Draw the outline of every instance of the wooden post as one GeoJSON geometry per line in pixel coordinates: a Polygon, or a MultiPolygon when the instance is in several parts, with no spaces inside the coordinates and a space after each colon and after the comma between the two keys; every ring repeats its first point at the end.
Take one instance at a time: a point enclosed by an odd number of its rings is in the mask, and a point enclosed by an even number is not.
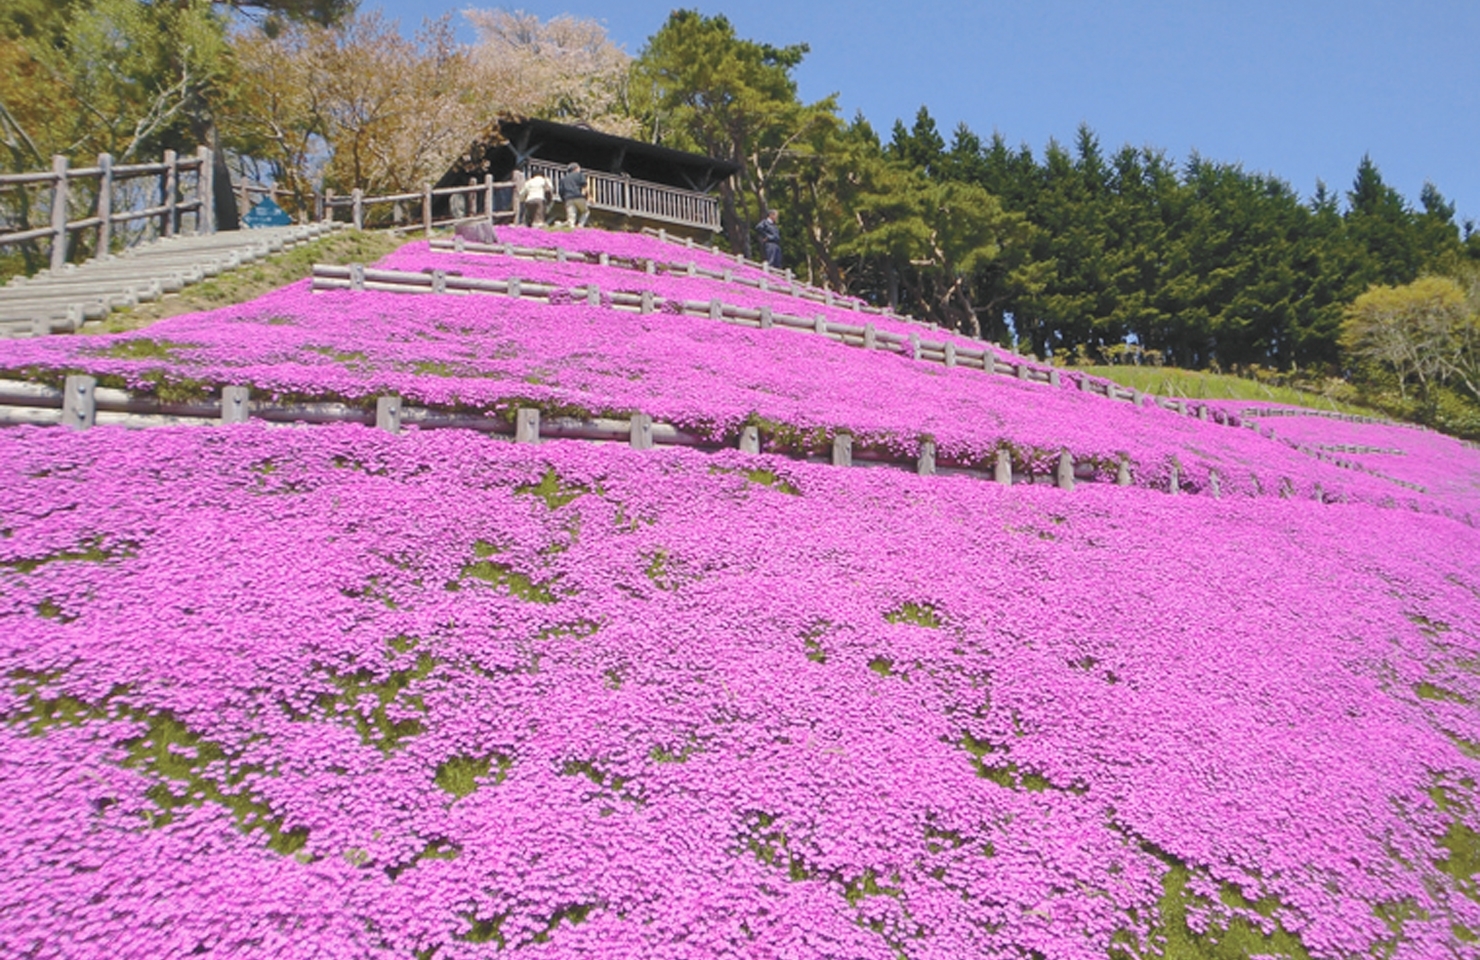
{"type": "Polygon", "coordinates": [[[768,329],[772,328],[774,323],[772,310],[770,306],[762,305],[759,311],[759,321],[761,329],[768,329]]]}
{"type": "Polygon", "coordinates": [[[68,159],[61,155],[53,155],[53,194],[51,214],[51,228],[52,234],[50,255],[50,266],[53,271],[60,270],[66,261],[68,244],[67,227],[68,187],[68,159]]]}
{"type": "Polygon", "coordinates": [[[1027,380],[1029,375],[1029,368],[1026,362],[1019,362],[1014,365],[1014,372],[1017,379],[1022,380],[1027,380]]]}
{"type": "Polygon", "coordinates": [[[88,429],[94,425],[96,404],[94,391],[96,384],[95,378],[85,375],[70,375],[65,378],[62,423],[66,426],[76,429],[88,429]]]}
{"type": "Polygon", "coordinates": [[[520,278],[512,277],[507,280],[507,293],[509,297],[518,298],[522,296],[522,286],[520,278]]]}
{"type": "Polygon", "coordinates": [[[1061,452],[1056,473],[1056,484],[1059,489],[1070,491],[1074,489],[1075,484],[1073,458],[1070,452],[1066,449],[1061,452]]]}
{"type": "Polygon", "coordinates": [[[109,255],[111,247],[112,199],[113,178],[111,154],[103,153],[98,156],[98,165],[101,171],[99,183],[97,206],[97,215],[99,219],[95,257],[101,259],[109,255]]]}
{"type": "Polygon", "coordinates": [[[177,191],[178,187],[178,166],[177,155],[174,150],[165,150],[164,155],[164,164],[166,168],[163,186],[163,204],[165,208],[163,230],[165,237],[174,237],[178,227],[177,191]]]}
{"type": "Polygon", "coordinates": [[[909,337],[910,359],[919,361],[921,352],[920,339],[917,334],[911,333],[909,337]]]}
{"type": "Polygon", "coordinates": [[[432,234],[432,203],[433,199],[432,190],[432,184],[428,183],[424,186],[422,201],[423,224],[425,235],[429,238],[432,234]]]}
{"type": "Polygon", "coordinates": [[[1179,466],[1173,462],[1170,468],[1168,493],[1172,495],[1177,495],[1180,489],[1179,466]]]}
{"type": "Polygon", "coordinates": [[[1221,485],[1219,476],[1216,471],[1210,471],[1209,480],[1210,493],[1216,499],[1221,498],[1221,485]]]}
{"type": "Polygon", "coordinates": [[[536,408],[519,408],[516,415],[515,436],[515,442],[529,444],[538,443],[540,438],[540,411],[536,408]]]}
{"type": "Polygon", "coordinates": [[[485,212],[490,224],[492,224],[495,210],[495,202],[494,179],[492,173],[485,174],[485,212]]]}
{"type": "Polygon", "coordinates": [[[447,276],[446,271],[438,269],[434,269],[431,274],[432,282],[432,292],[435,294],[441,294],[446,292],[446,280],[447,276]]]}
{"type": "Polygon", "coordinates": [[[250,390],[244,386],[225,386],[222,391],[221,424],[228,424],[247,423],[249,416],[249,410],[250,390]]]}
{"type": "Polygon", "coordinates": [[[601,306],[601,292],[598,284],[590,283],[586,289],[586,303],[591,306],[601,306]]]}
{"type": "Polygon", "coordinates": [[[364,224],[364,201],[363,189],[356,187],[352,192],[352,223],[355,230],[363,230],[364,224]]]}
{"type": "Polygon", "coordinates": [[[1198,419],[1205,421],[1209,421],[1209,410],[1208,405],[1204,404],[1199,406],[1198,411],[1198,419]]]}
{"type": "Polygon", "coordinates": [[[931,476],[936,474],[936,446],[934,440],[926,439],[921,441],[917,461],[917,473],[921,476],[931,476]]]}
{"type": "Polygon", "coordinates": [[[328,222],[334,220],[334,209],[333,205],[334,193],[333,188],[326,188],[322,197],[322,220],[328,222]]]}
{"type": "Polygon", "coordinates": [[[598,265],[605,267],[610,265],[610,257],[609,253],[603,251],[598,254],[598,265]]]}
{"type": "Polygon", "coordinates": [[[517,226],[521,224],[523,219],[522,202],[521,196],[526,177],[522,170],[515,170],[512,175],[513,193],[512,207],[513,211],[513,225],[517,226]]]}
{"type": "Polygon", "coordinates": [[[399,433],[401,424],[402,408],[402,398],[396,395],[377,397],[376,416],[375,424],[376,428],[393,434],[399,433]]]}
{"type": "Polygon", "coordinates": [[[997,453],[994,471],[994,481],[1000,484],[1009,486],[1013,483],[1010,458],[1009,452],[1005,449],[999,449],[997,453]]]}
{"type": "Polygon", "coordinates": [[[840,433],[834,436],[832,447],[832,465],[840,467],[852,467],[852,454],[853,438],[851,434],[840,433]]]}
{"type": "Polygon", "coordinates": [[[656,261],[653,259],[646,259],[644,266],[645,272],[650,275],[656,275],[656,261]]]}
{"type": "Polygon", "coordinates": [[[1049,384],[1054,387],[1060,386],[1060,372],[1057,368],[1049,370],[1049,384]]]}
{"type": "Polygon", "coordinates": [[[871,322],[865,325],[863,337],[863,348],[866,350],[872,350],[876,349],[876,328],[871,322]]]}
{"type": "Polygon", "coordinates": [[[666,229],[662,228],[658,228],[658,238],[660,242],[664,242],[666,243],[668,239],[666,229]]]}
{"type": "Polygon", "coordinates": [[[651,449],[653,445],[652,420],[651,416],[644,414],[634,414],[630,422],[630,445],[633,449],[644,450],[651,449]]]}
{"type": "Polygon", "coordinates": [[[1131,477],[1128,458],[1121,456],[1117,469],[1116,485],[1122,487],[1131,485],[1131,477]]]}
{"type": "Polygon", "coordinates": [[[640,312],[644,314],[650,314],[654,312],[654,293],[650,290],[641,291],[640,312]]]}
{"type": "Polygon", "coordinates": [[[1081,374],[1078,380],[1078,388],[1080,392],[1091,392],[1092,385],[1087,374],[1081,374]]]}
{"type": "Polygon", "coordinates": [[[741,452],[752,454],[760,454],[758,426],[752,426],[743,427],[739,440],[739,448],[741,452]]]}
{"type": "Polygon", "coordinates": [[[350,290],[361,291],[365,289],[365,279],[364,266],[361,264],[350,264],[350,290]]]}
{"type": "Polygon", "coordinates": [[[947,368],[953,367],[957,364],[956,349],[954,343],[950,341],[946,341],[944,345],[944,363],[947,368]]]}
{"type": "Polygon", "coordinates": [[[210,148],[203,145],[197,149],[198,168],[196,184],[198,202],[196,224],[196,233],[208,235],[216,233],[214,202],[214,178],[213,153],[210,148]]]}
{"type": "Polygon", "coordinates": [[[697,266],[695,262],[691,260],[686,263],[685,267],[686,275],[690,277],[694,277],[697,276],[697,266]]]}
{"type": "Polygon", "coordinates": [[[709,319],[718,320],[722,319],[722,303],[718,299],[710,300],[709,307],[709,319]]]}
{"type": "Polygon", "coordinates": [[[1144,396],[1139,390],[1133,389],[1131,399],[1133,406],[1139,408],[1143,405],[1144,396]]]}
{"type": "Polygon", "coordinates": [[[557,246],[555,249],[555,257],[557,263],[566,263],[569,259],[568,251],[563,247],[557,246]]]}
{"type": "Polygon", "coordinates": [[[819,314],[814,317],[814,333],[818,335],[826,335],[826,327],[827,323],[826,316],[822,314],[819,314]]]}

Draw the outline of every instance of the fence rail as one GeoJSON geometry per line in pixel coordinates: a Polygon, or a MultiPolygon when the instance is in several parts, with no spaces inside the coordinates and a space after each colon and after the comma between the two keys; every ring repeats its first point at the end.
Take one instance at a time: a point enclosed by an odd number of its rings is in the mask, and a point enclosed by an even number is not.
{"type": "Polygon", "coordinates": [[[421,206],[420,225],[429,237],[435,227],[453,225],[472,220],[513,219],[515,210],[500,211],[497,202],[498,191],[514,189],[514,182],[495,182],[490,174],[482,182],[472,181],[468,186],[435,188],[429,183],[419,192],[367,196],[358,187],[347,197],[335,196],[332,191],[327,191],[322,202],[324,219],[335,220],[335,210],[349,210],[350,221],[356,229],[364,229],[367,209],[375,205],[417,203],[421,206]],[[435,218],[435,201],[443,197],[460,199],[462,210],[457,202],[449,203],[451,216],[435,218]]]}
{"type": "MultiPolygon", "coordinates": [[[[718,199],[708,194],[586,169],[585,174],[591,190],[590,205],[592,209],[669,223],[714,232],[721,228],[718,199]]],[[[568,171],[568,166],[532,159],[527,162],[528,175],[543,175],[555,185],[568,171]]]]}
{"type": "MultiPolygon", "coordinates": [[[[702,301],[665,298],[653,292],[607,292],[592,283],[563,291],[575,301],[639,313],[669,312],[702,317],[760,329],[779,327],[817,334],[848,345],[869,350],[882,349],[903,353],[914,360],[1011,376],[1021,381],[1061,385],[1060,370],[1038,368],[1025,361],[1006,361],[987,347],[959,347],[951,341],[929,341],[913,333],[906,335],[876,328],[871,322],[861,325],[835,322],[820,314],[809,317],[774,311],[770,307],[748,308],[714,299],[702,301]]],[[[366,290],[399,293],[471,294],[508,296],[549,301],[562,289],[552,284],[524,281],[520,278],[496,279],[469,278],[444,270],[413,272],[378,269],[357,264],[347,266],[316,264],[312,270],[312,289],[316,292],[335,290],[366,290]]],[[[1140,405],[1148,399],[1163,408],[1209,421],[1229,422],[1223,413],[1205,404],[1193,405],[1184,400],[1151,396],[1106,382],[1079,377],[1078,390],[1140,405]]],[[[512,250],[534,258],[547,249],[469,243],[458,238],[452,241],[453,249],[512,250]]],[[[607,265],[620,259],[607,257],[607,265]]]]}
{"type": "MultiPolygon", "coordinates": [[[[560,439],[626,443],[637,450],[676,445],[710,451],[731,448],[755,455],[763,453],[840,466],[891,466],[909,469],[923,476],[942,474],[969,475],[1003,484],[1046,483],[1070,491],[1079,483],[1102,481],[1110,477],[1102,462],[1076,462],[1066,448],[1059,453],[1050,474],[1032,473],[1025,462],[1014,463],[1010,452],[1002,447],[986,460],[960,462],[938,459],[934,441],[922,439],[913,457],[887,448],[856,446],[853,432],[839,429],[817,449],[799,449],[753,425],[743,426],[734,437],[714,438],[638,413],[626,418],[544,417],[538,408],[518,408],[512,416],[482,416],[461,411],[406,405],[400,395],[379,396],[362,406],[340,403],[286,403],[252,400],[247,386],[224,386],[217,401],[169,402],[99,385],[93,376],[69,374],[61,388],[21,381],[0,381],[0,424],[64,425],[78,430],[110,425],[137,428],[180,425],[226,425],[255,419],[275,424],[357,423],[398,434],[403,427],[471,429],[528,444],[560,439]]],[[[1130,458],[1122,456],[1114,466],[1114,485],[1131,486],[1130,458]]],[[[1179,482],[1179,470],[1174,463],[1165,491],[1172,494],[1191,492],[1179,482]]],[[[1222,494],[1215,470],[1205,491],[1216,498],[1222,494]]]]}
{"type": "MultiPolygon", "coordinates": [[[[700,434],[637,412],[625,420],[613,418],[545,417],[538,408],[518,408],[513,415],[480,415],[459,410],[407,406],[399,395],[373,397],[375,408],[342,403],[288,403],[252,400],[248,386],[222,386],[219,401],[170,402],[98,385],[91,375],[68,375],[62,388],[22,381],[0,381],[0,425],[61,425],[80,430],[105,425],[132,428],[187,425],[210,426],[259,421],[281,425],[356,423],[399,434],[403,427],[468,429],[530,443],[562,439],[627,443],[636,450],[678,445],[710,451],[732,448],[754,455],[764,453],[841,467],[884,466],[910,469],[922,476],[942,474],[972,476],[1001,484],[1044,483],[1068,491],[1085,482],[1132,486],[1131,459],[1122,453],[1111,469],[1102,459],[1076,461],[1068,449],[1062,448],[1049,473],[1033,473],[1030,462],[1014,462],[1009,450],[1000,446],[990,458],[960,461],[939,458],[934,440],[921,439],[913,457],[887,447],[857,447],[854,433],[846,428],[834,431],[822,448],[800,449],[754,425],[743,426],[736,436],[721,438],[700,434]]],[[[1190,489],[1182,479],[1180,465],[1172,461],[1164,485],[1151,488],[1170,494],[1203,493],[1220,499],[1222,477],[1211,469],[1206,487],[1190,489]]],[[[1363,471],[1423,494],[1425,488],[1369,471],[1363,471]]],[[[1341,502],[1316,486],[1314,500],[1325,503],[1341,502]]],[[[1278,485],[1282,498],[1292,496],[1294,486],[1284,477],[1278,485]]],[[[1462,520],[1473,527],[1473,517],[1465,513],[1462,520]]]]}
{"type": "Polygon", "coordinates": [[[180,229],[182,215],[194,214],[194,231],[201,235],[215,232],[212,201],[212,153],[202,145],[194,157],[180,158],[173,150],[166,150],[161,163],[115,165],[110,155],[101,154],[95,167],[71,168],[67,156],[54,156],[52,171],[0,175],[0,190],[44,183],[51,184],[50,225],[46,227],[0,232],[0,247],[40,239],[50,240],[50,268],[58,271],[67,261],[71,234],[84,230],[97,229],[95,251],[100,257],[110,251],[113,227],[117,224],[158,218],[160,235],[173,238],[180,229]],[[120,182],[143,177],[160,177],[160,203],[142,208],[115,209],[115,189],[120,182]],[[94,215],[76,220],[69,220],[68,206],[77,182],[97,180],[94,215]],[[194,196],[183,193],[181,174],[193,173],[194,196]]]}

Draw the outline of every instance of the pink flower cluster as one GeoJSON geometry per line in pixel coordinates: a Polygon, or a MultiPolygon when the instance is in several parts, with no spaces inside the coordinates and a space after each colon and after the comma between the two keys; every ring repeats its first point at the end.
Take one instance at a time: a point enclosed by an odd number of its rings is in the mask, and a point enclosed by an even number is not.
{"type": "Polygon", "coordinates": [[[1480,821],[1436,802],[1436,786],[1458,801],[1476,777],[1479,534],[1448,519],[1356,505],[1191,497],[1093,487],[1072,493],[745,456],[561,442],[530,448],[452,430],[392,436],[356,426],[285,430],[253,425],[216,430],[16,429],[0,434],[1,729],[0,942],[9,956],[485,957],[498,947],[546,957],[951,957],[1025,953],[1089,960],[1128,940],[1153,952],[1168,861],[1188,866],[1213,929],[1240,914],[1219,891],[1278,905],[1248,919],[1296,934],[1314,957],[1438,957],[1455,945],[1452,923],[1480,931],[1480,910],[1437,865],[1449,823],[1480,821]],[[1398,937],[1373,910],[1408,903],[1398,937]]]}
{"type": "MultiPolygon", "coordinates": [[[[150,390],[161,381],[250,385],[256,393],[370,401],[377,394],[399,394],[411,403],[493,410],[533,404],[549,411],[641,412],[731,441],[747,421],[793,437],[852,432],[857,443],[912,457],[924,437],[935,441],[942,462],[989,468],[999,447],[1012,450],[1017,467],[1046,477],[1063,449],[1111,479],[1121,456],[1130,458],[1134,482],[1167,490],[1174,469],[1183,492],[1210,492],[1215,471],[1223,495],[1276,495],[1400,503],[1464,516],[1477,511],[1478,491],[1462,482],[1418,492],[1364,472],[1343,469],[1247,431],[1080,393],[1068,377],[1060,389],[916,361],[891,351],[868,352],[786,329],[756,330],[671,314],[634,315],[578,302],[551,304],[503,297],[343,292],[313,294],[297,283],[246,305],[162,322],[139,334],[115,337],[51,338],[10,345],[0,367],[31,372],[87,371],[150,390]]],[[[586,264],[543,264],[498,256],[433,252],[413,243],[386,261],[391,268],[452,270],[489,277],[519,277],[577,288],[593,281],[605,290],[653,290],[664,296],[796,308],[796,299],[699,278],[649,275],[586,264]]],[[[671,247],[651,238],[583,231],[541,235],[626,257],[635,245],[671,247]]],[[[1415,451],[1427,475],[1445,476],[1458,443],[1415,451]]],[[[878,319],[808,303],[805,309],[855,324],[878,319]]]]}
{"type": "MultiPolygon", "coordinates": [[[[1234,923],[1299,941],[1314,958],[1463,956],[1480,920],[1464,847],[1480,830],[1480,531],[1480,454],[1436,433],[1302,417],[1268,418],[1257,431],[828,341],[812,334],[496,297],[312,292],[298,283],[243,306],[174,319],[134,335],[6,343],[0,368],[50,378],[81,369],[145,389],[247,384],[255,395],[364,399],[387,393],[439,407],[641,412],[727,439],[757,421],[773,450],[848,429],[858,444],[910,454],[931,437],[943,462],[988,465],[998,448],[1044,473],[1065,447],[1108,479],[1128,455],[1137,486],[1001,486],[972,477],[833,467],[783,456],[563,441],[528,447],[459,430],[386,433],[356,426],[0,430],[0,955],[79,960],[207,955],[273,958],[474,957],[839,958],[1161,955],[1170,871],[1186,871],[1187,924],[1212,935],[1234,923]],[[1325,446],[1373,471],[1348,470],[1300,451],[1325,446]],[[1185,496],[1165,496],[1174,468],[1185,496]]],[[[436,252],[411,244],[386,264],[797,310],[795,299],[697,278],[436,252]]],[[[584,231],[534,237],[627,257],[660,241],[584,231]]]]}

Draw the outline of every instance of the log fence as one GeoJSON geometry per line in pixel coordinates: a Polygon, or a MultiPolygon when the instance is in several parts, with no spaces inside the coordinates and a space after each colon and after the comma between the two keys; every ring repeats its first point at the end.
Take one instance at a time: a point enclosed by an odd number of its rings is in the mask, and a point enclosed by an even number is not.
{"type": "MultiPolygon", "coordinates": [[[[706,318],[755,329],[785,328],[821,336],[857,348],[895,352],[922,362],[980,370],[1029,382],[1060,386],[1061,376],[1059,369],[1035,367],[1025,360],[1007,361],[986,345],[972,347],[932,341],[879,328],[872,323],[850,324],[830,320],[824,315],[804,316],[776,311],[768,307],[750,308],[713,300],[668,299],[650,291],[605,291],[595,284],[567,288],[515,278],[497,279],[463,277],[456,272],[432,269],[422,272],[396,271],[353,265],[342,266],[315,264],[312,273],[312,291],[363,290],[411,294],[430,293],[492,295],[546,301],[603,304],[620,311],[640,313],[666,312],[706,318]]],[[[1079,390],[1114,400],[1144,403],[1148,398],[1164,409],[1218,423],[1232,423],[1219,411],[1179,399],[1154,397],[1110,383],[1079,378],[1079,390]]]]}
{"type": "MultiPolygon", "coordinates": [[[[776,455],[842,467],[902,467],[923,476],[942,474],[974,476],[1004,484],[1047,483],[1069,491],[1078,483],[1098,480],[1101,464],[1075,461],[1067,449],[1061,451],[1051,476],[1014,469],[1008,449],[999,448],[989,464],[939,461],[934,441],[923,437],[914,457],[881,447],[858,447],[851,431],[838,430],[818,448],[798,449],[752,425],[743,426],[735,437],[716,438],[636,412],[627,418],[546,417],[537,408],[518,408],[512,417],[406,405],[400,396],[375,396],[374,407],[334,402],[298,403],[252,400],[247,386],[223,386],[219,400],[170,402],[98,385],[90,375],[68,375],[60,388],[25,381],[0,381],[0,424],[60,425],[80,430],[103,426],[138,428],[185,425],[220,426],[258,421],[281,426],[355,423],[397,434],[407,427],[469,429],[527,445],[559,439],[629,444],[634,450],[678,445],[710,451],[734,448],[746,453],[776,455]]],[[[1131,486],[1128,457],[1119,460],[1114,485],[1131,486]]]]}
{"type": "Polygon", "coordinates": [[[171,150],[166,150],[160,163],[116,164],[108,153],[98,155],[96,166],[73,168],[66,156],[54,156],[51,171],[0,175],[0,191],[39,185],[50,185],[49,226],[0,232],[0,247],[38,240],[48,240],[50,269],[57,271],[68,261],[73,233],[96,230],[95,254],[101,256],[111,251],[115,226],[140,220],[157,221],[158,235],[172,238],[182,229],[182,217],[192,215],[195,234],[207,234],[215,232],[212,202],[212,154],[208,147],[200,147],[194,157],[181,157],[171,150]],[[142,207],[118,205],[119,185],[138,178],[155,178],[159,183],[158,203],[142,207]],[[76,220],[69,219],[73,197],[81,192],[77,185],[96,181],[92,215],[76,220]],[[182,175],[189,174],[193,190],[186,190],[182,175]]]}
{"type": "Polygon", "coordinates": [[[429,237],[436,227],[450,226],[466,222],[515,218],[516,210],[499,210],[497,200],[499,190],[515,188],[513,182],[495,182],[490,174],[482,181],[472,180],[467,186],[438,187],[428,184],[420,191],[366,197],[361,189],[355,188],[348,197],[336,196],[328,190],[321,202],[323,219],[336,220],[338,210],[347,210],[350,223],[357,229],[364,229],[370,207],[390,205],[393,211],[408,204],[419,204],[421,215],[419,220],[403,226],[393,215],[393,229],[416,230],[419,226],[429,237]],[[449,198],[449,215],[437,218],[435,209],[438,198],[449,198]]]}
{"type": "MultiPolygon", "coordinates": [[[[934,439],[922,435],[912,457],[886,447],[857,447],[854,432],[844,428],[835,431],[822,449],[799,449],[778,437],[763,435],[759,427],[746,424],[735,437],[713,437],[636,412],[628,418],[544,417],[538,408],[518,408],[512,417],[407,405],[396,395],[374,397],[374,407],[334,402],[287,403],[252,400],[248,386],[222,386],[220,399],[173,402],[98,385],[94,376],[68,374],[61,388],[26,381],[0,381],[0,425],[62,425],[76,430],[108,425],[135,428],[188,425],[206,426],[246,423],[253,419],[280,426],[355,423],[397,434],[409,426],[421,429],[468,429],[526,444],[555,439],[626,443],[635,449],[678,445],[710,451],[735,447],[745,453],[778,455],[841,467],[891,467],[908,469],[924,477],[938,474],[971,476],[1005,485],[1047,483],[1069,492],[1080,482],[1102,482],[1107,473],[1102,458],[1076,461],[1067,447],[1061,449],[1051,474],[1032,474],[1025,464],[1014,464],[1009,449],[1000,446],[989,464],[987,460],[956,461],[939,459],[934,439]]],[[[1339,458],[1322,456],[1329,463],[1368,474],[1419,493],[1427,492],[1423,486],[1391,477],[1339,458]]],[[[1132,486],[1129,457],[1121,455],[1115,464],[1114,486],[1132,486]]],[[[1171,463],[1165,492],[1174,495],[1186,492],[1178,463],[1171,463]]],[[[1212,469],[1205,492],[1215,498],[1221,498],[1221,476],[1212,469]]],[[[1280,496],[1290,497],[1294,486],[1286,477],[1280,480],[1280,496]]],[[[1317,486],[1314,499],[1332,502],[1317,486]]]]}

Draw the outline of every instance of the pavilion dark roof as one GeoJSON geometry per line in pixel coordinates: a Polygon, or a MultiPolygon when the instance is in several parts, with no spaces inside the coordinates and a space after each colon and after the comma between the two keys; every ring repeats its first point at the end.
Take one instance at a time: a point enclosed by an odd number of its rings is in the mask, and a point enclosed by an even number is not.
{"type": "Polygon", "coordinates": [[[532,119],[504,119],[485,137],[472,144],[467,154],[456,162],[438,185],[447,186],[491,173],[497,181],[508,181],[514,170],[531,158],[557,164],[579,163],[583,168],[705,193],[741,169],[740,164],[604,133],[585,127],[532,119]]]}

